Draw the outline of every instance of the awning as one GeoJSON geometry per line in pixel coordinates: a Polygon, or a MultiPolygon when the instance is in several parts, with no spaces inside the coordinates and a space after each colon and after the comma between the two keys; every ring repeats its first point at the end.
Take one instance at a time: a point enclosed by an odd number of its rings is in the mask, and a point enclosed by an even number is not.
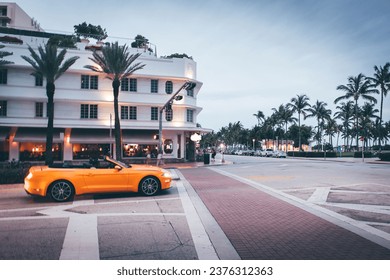
{"type": "Polygon", "coordinates": [[[154,139],[154,136],[159,132],[155,130],[122,130],[122,142],[125,144],[158,144],[158,140],[154,139]]]}
{"type": "Polygon", "coordinates": [[[109,143],[114,141],[114,129],[112,132],[112,138],[110,138],[110,133],[109,129],[87,129],[73,128],[71,131],[70,139],[70,143],[87,144],[109,144],[109,143]]]}
{"type": "MultiPolygon", "coordinates": [[[[26,142],[41,143],[46,143],[47,128],[29,128],[21,127],[17,129],[16,134],[13,141],[16,142],[26,142]]],[[[63,128],[54,128],[53,133],[53,143],[61,143],[64,141],[61,138],[60,134],[65,132],[63,128]]]]}

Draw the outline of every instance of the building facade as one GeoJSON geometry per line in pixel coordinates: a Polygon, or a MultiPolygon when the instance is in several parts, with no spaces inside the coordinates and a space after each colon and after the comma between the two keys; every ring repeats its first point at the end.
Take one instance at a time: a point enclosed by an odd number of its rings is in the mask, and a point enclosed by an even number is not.
{"type": "MultiPolygon", "coordinates": [[[[163,113],[162,128],[163,158],[182,161],[193,160],[195,143],[191,139],[191,135],[202,132],[196,121],[201,108],[197,106],[197,98],[202,84],[196,77],[196,61],[186,58],[160,58],[149,48],[129,48],[130,53],[142,53],[136,61],[146,65],[143,69],[138,71],[131,76],[121,81],[119,100],[119,107],[123,144],[122,151],[124,159],[144,159],[149,152],[155,157],[158,151],[159,111],[170,98],[187,80],[196,83],[194,90],[181,90],[182,99],[173,103],[173,115],[171,121],[167,121],[163,113]]],[[[54,131],[53,148],[55,160],[81,160],[107,154],[114,154],[114,112],[112,83],[104,76],[83,67],[91,64],[92,50],[101,46],[84,42],[78,42],[75,48],[67,49],[66,58],[76,56],[80,57],[73,66],[57,80],[54,98],[54,131]]],[[[0,160],[40,161],[44,160],[47,122],[46,110],[47,102],[45,80],[40,80],[31,75],[32,67],[21,56],[30,56],[28,45],[35,50],[46,43],[54,34],[42,32],[40,27],[31,32],[29,28],[13,28],[3,25],[0,29],[0,44],[6,46],[2,50],[14,53],[6,59],[15,62],[0,70],[0,160]]],[[[12,23],[12,14],[3,14],[13,9],[5,9],[6,4],[15,7],[13,3],[0,3],[0,9],[6,22],[12,23]]],[[[132,42],[125,42],[129,47],[132,42]]]]}

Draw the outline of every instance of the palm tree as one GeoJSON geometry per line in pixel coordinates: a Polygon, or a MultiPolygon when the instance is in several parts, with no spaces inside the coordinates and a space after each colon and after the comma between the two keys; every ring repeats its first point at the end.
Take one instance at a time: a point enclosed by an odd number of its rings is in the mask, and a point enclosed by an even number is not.
{"type": "Polygon", "coordinates": [[[383,101],[384,97],[386,97],[388,92],[390,88],[390,63],[386,63],[383,67],[381,65],[380,67],[374,66],[374,77],[368,78],[370,80],[374,83],[375,87],[379,87],[380,88],[381,98],[380,110],[379,123],[379,127],[378,131],[379,135],[379,151],[381,151],[381,137],[382,125],[383,105],[383,101]]]}
{"type": "Polygon", "coordinates": [[[300,133],[301,123],[301,114],[305,117],[307,108],[310,107],[310,104],[308,103],[309,99],[305,94],[301,95],[297,95],[297,97],[292,98],[289,104],[287,105],[290,106],[292,108],[292,112],[297,112],[298,114],[298,123],[299,147],[299,151],[301,151],[301,137],[300,133]]]}
{"type": "Polygon", "coordinates": [[[349,142],[350,131],[349,129],[351,125],[351,121],[353,120],[354,112],[354,108],[353,101],[348,101],[347,103],[343,102],[342,102],[335,108],[339,110],[340,111],[335,112],[334,117],[337,119],[341,119],[342,123],[341,129],[345,137],[344,140],[346,140],[347,147],[349,142]]]}
{"type": "Polygon", "coordinates": [[[325,124],[324,127],[324,134],[329,136],[329,142],[333,148],[333,137],[338,131],[338,127],[336,121],[336,120],[329,118],[325,124]]]}
{"type": "Polygon", "coordinates": [[[53,139],[54,106],[55,81],[65,73],[79,58],[78,56],[71,57],[64,61],[67,50],[63,49],[58,53],[57,45],[48,43],[44,47],[40,46],[38,48],[38,53],[29,46],[28,47],[31,57],[22,55],[21,57],[29,63],[33,68],[32,76],[42,78],[46,78],[46,94],[48,98],[47,109],[48,122],[47,126],[46,145],[46,151],[45,164],[49,165],[53,163],[53,152],[52,154],[53,139]]]}
{"type": "Polygon", "coordinates": [[[376,103],[377,101],[375,97],[371,96],[371,94],[376,94],[379,92],[375,89],[375,85],[361,73],[357,77],[350,76],[348,79],[349,84],[345,85],[338,85],[337,90],[345,91],[345,94],[335,99],[334,102],[335,104],[342,100],[347,99],[353,99],[355,103],[355,120],[356,140],[357,150],[358,148],[358,135],[357,131],[358,125],[358,100],[361,98],[367,100],[371,102],[376,103]]]}
{"type": "Polygon", "coordinates": [[[374,106],[372,103],[368,103],[366,102],[361,108],[359,111],[359,116],[361,125],[360,128],[361,130],[360,135],[364,137],[364,141],[367,141],[370,136],[374,136],[375,132],[374,130],[375,126],[375,121],[379,118],[376,114],[380,111],[379,110],[374,108],[374,106]]]}
{"type": "Polygon", "coordinates": [[[280,120],[281,124],[284,124],[285,126],[285,141],[286,146],[285,147],[287,153],[287,136],[288,128],[287,130],[288,123],[293,122],[294,122],[297,120],[294,116],[293,118],[293,111],[289,109],[289,106],[287,105],[281,104],[278,109],[274,108],[272,108],[277,118],[280,120]]]}
{"type": "Polygon", "coordinates": [[[133,64],[137,58],[141,55],[141,53],[133,54],[129,54],[127,45],[120,46],[117,42],[104,46],[101,51],[93,51],[93,58],[88,58],[96,64],[83,66],[86,68],[99,73],[105,74],[108,79],[112,80],[112,84],[114,100],[115,130],[115,133],[116,159],[120,160],[122,157],[122,145],[119,109],[119,89],[121,80],[128,77],[138,70],[142,69],[146,65],[139,63],[133,64]]]}
{"type": "MultiPolygon", "coordinates": [[[[0,51],[0,70],[4,65],[13,64],[13,62],[1,59],[4,57],[12,55],[14,53],[4,51],[0,51]]],[[[5,47],[4,45],[0,45],[0,49],[1,49],[5,47]]]]}
{"type": "Polygon", "coordinates": [[[318,148],[322,137],[322,132],[324,127],[325,121],[326,120],[330,119],[331,111],[331,110],[326,108],[327,104],[325,102],[317,100],[316,103],[306,110],[310,113],[308,114],[307,114],[305,118],[315,117],[317,120],[317,137],[318,148]]]}
{"type": "Polygon", "coordinates": [[[263,112],[259,110],[256,114],[254,114],[252,115],[256,117],[258,122],[258,126],[260,126],[261,123],[264,122],[265,118],[265,116],[263,112]]]}

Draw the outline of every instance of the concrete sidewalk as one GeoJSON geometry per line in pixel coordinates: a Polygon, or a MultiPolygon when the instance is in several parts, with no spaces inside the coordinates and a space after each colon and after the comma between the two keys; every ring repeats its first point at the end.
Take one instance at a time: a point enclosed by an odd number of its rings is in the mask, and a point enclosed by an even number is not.
{"type": "Polygon", "coordinates": [[[390,250],[306,211],[241,182],[213,171],[207,168],[180,169],[180,171],[192,186],[226,235],[237,252],[242,259],[315,260],[345,259],[352,260],[360,259],[367,260],[390,259],[390,250]]]}

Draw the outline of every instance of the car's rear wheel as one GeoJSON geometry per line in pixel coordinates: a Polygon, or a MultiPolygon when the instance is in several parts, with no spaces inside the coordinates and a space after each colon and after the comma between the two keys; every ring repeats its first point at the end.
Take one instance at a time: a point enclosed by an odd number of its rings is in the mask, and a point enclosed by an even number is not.
{"type": "Polygon", "coordinates": [[[74,188],[72,184],[68,181],[64,180],[59,180],[52,183],[48,191],[48,196],[54,200],[58,202],[63,202],[68,201],[73,198],[75,191],[74,193],[74,188]]]}
{"type": "Polygon", "coordinates": [[[147,196],[151,196],[156,194],[160,189],[160,182],[156,177],[150,176],[144,177],[141,181],[139,185],[139,189],[142,194],[147,196]]]}

